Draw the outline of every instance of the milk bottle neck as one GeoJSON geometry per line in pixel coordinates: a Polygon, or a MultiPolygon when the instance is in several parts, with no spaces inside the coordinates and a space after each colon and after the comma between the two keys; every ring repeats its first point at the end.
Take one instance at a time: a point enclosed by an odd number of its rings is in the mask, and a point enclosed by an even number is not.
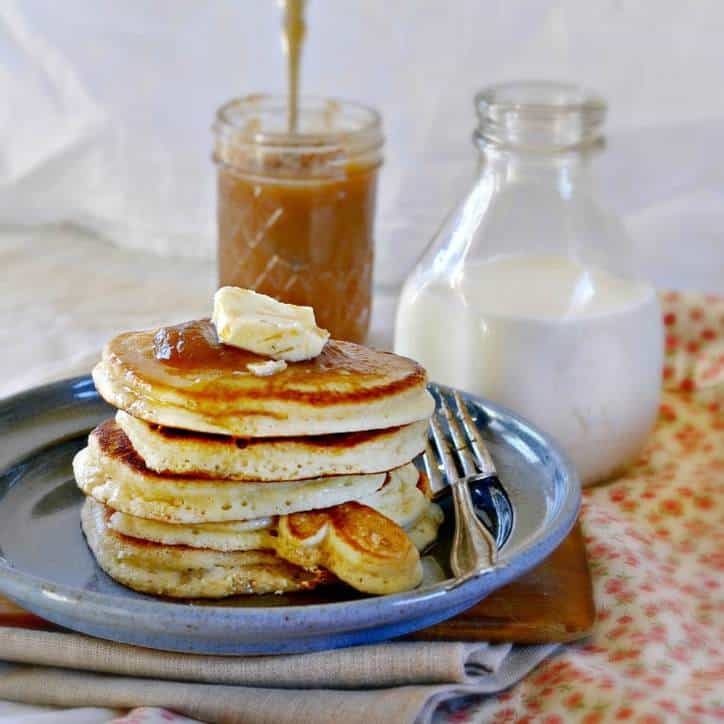
{"type": "Polygon", "coordinates": [[[596,94],[573,85],[548,82],[516,82],[488,87],[479,93],[475,100],[478,122],[473,138],[481,152],[481,169],[484,175],[500,184],[533,181],[540,182],[542,188],[559,189],[563,194],[570,183],[590,184],[589,163],[593,154],[602,147],[602,128],[606,113],[606,103],[596,94]]]}
{"type": "Polygon", "coordinates": [[[573,191],[574,186],[579,190],[588,192],[594,183],[591,169],[592,151],[549,154],[516,151],[515,149],[501,148],[489,145],[480,148],[478,169],[480,175],[493,182],[497,191],[510,184],[541,184],[544,188],[555,189],[564,195],[573,191]]]}

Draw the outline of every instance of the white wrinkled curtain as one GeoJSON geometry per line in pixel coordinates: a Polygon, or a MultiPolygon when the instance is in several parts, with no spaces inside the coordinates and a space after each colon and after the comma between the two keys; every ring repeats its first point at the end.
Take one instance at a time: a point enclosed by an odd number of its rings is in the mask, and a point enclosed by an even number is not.
{"type": "MultiPolygon", "coordinates": [[[[542,77],[583,82],[601,91],[610,100],[609,148],[599,164],[605,189],[639,243],[640,259],[658,283],[685,287],[688,273],[715,291],[724,284],[721,249],[724,244],[724,96],[721,92],[723,5],[713,0],[687,3],[671,0],[496,0],[425,0],[309,0],[309,29],[302,81],[305,92],[351,98],[377,106],[383,112],[388,140],[378,216],[378,282],[397,284],[467,184],[474,167],[472,97],[477,88],[501,80],[542,77]]],[[[210,125],[215,108],[229,97],[258,90],[284,90],[284,68],[278,45],[279,12],[274,0],[3,0],[0,15],[0,224],[25,224],[65,221],[81,224],[115,243],[170,254],[211,256],[214,246],[214,173],[210,158],[210,125]]]]}

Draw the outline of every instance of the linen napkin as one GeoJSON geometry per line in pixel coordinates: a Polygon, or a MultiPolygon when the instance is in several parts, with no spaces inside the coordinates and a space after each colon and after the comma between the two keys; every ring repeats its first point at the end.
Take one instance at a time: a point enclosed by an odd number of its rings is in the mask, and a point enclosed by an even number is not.
{"type": "Polygon", "coordinates": [[[129,708],[144,706],[161,706],[207,722],[258,722],[293,723],[306,720],[317,722],[427,722],[455,698],[491,694],[511,686],[557,648],[556,644],[529,647],[451,642],[397,642],[291,656],[224,657],[169,653],[94,639],[79,634],[0,628],[0,680],[0,699],[53,706],[129,708]]]}

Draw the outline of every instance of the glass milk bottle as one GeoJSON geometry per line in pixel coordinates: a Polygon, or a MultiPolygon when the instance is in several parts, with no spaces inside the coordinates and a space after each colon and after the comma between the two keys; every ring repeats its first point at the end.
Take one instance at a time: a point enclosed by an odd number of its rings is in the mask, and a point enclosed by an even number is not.
{"type": "Polygon", "coordinates": [[[607,107],[600,97],[576,86],[537,82],[497,85],[476,96],[479,124],[474,137],[480,152],[480,173],[468,194],[443,225],[403,287],[396,320],[395,351],[418,360],[427,367],[431,379],[469,391],[511,408],[557,440],[573,460],[585,485],[609,478],[635,459],[656,418],[660,393],[663,337],[658,300],[653,286],[635,275],[631,245],[617,219],[598,204],[591,174],[591,159],[602,146],[601,130],[607,107]]]}

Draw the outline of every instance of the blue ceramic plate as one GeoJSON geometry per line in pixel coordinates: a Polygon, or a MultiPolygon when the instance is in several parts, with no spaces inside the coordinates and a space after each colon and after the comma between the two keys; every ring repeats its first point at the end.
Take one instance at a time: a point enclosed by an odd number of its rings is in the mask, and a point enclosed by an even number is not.
{"type": "MultiPolygon", "coordinates": [[[[573,526],[581,500],[578,478],[567,460],[544,435],[508,411],[476,398],[463,396],[491,450],[508,497],[490,493],[481,511],[500,543],[499,563],[493,571],[463,582],[453,581],[446,562],[452,528],[450,514],[441,531],[441,539],[426,558],[427,581],[413,591],[385,596],[365,596],[345,588],[283,596],[238,597],[217,602],[174,602],[138,594],[112,581],[96,564],[80,531],[79,514],[82,498],[72,478],[71,459],[84,444],[88,430],[113,412],[98,396],[90,377],[81,377],[35,389],[0,402],[0,592],[26,609],[60,625],[102,638],[167,650],[222,654],[264,654],[301,652],[384,640],[429,626],[457,614],[536,565],[558,546],[573,526]]],[[[447,389],[433,385],[433,392],[444,395],[447,389]]]]}

